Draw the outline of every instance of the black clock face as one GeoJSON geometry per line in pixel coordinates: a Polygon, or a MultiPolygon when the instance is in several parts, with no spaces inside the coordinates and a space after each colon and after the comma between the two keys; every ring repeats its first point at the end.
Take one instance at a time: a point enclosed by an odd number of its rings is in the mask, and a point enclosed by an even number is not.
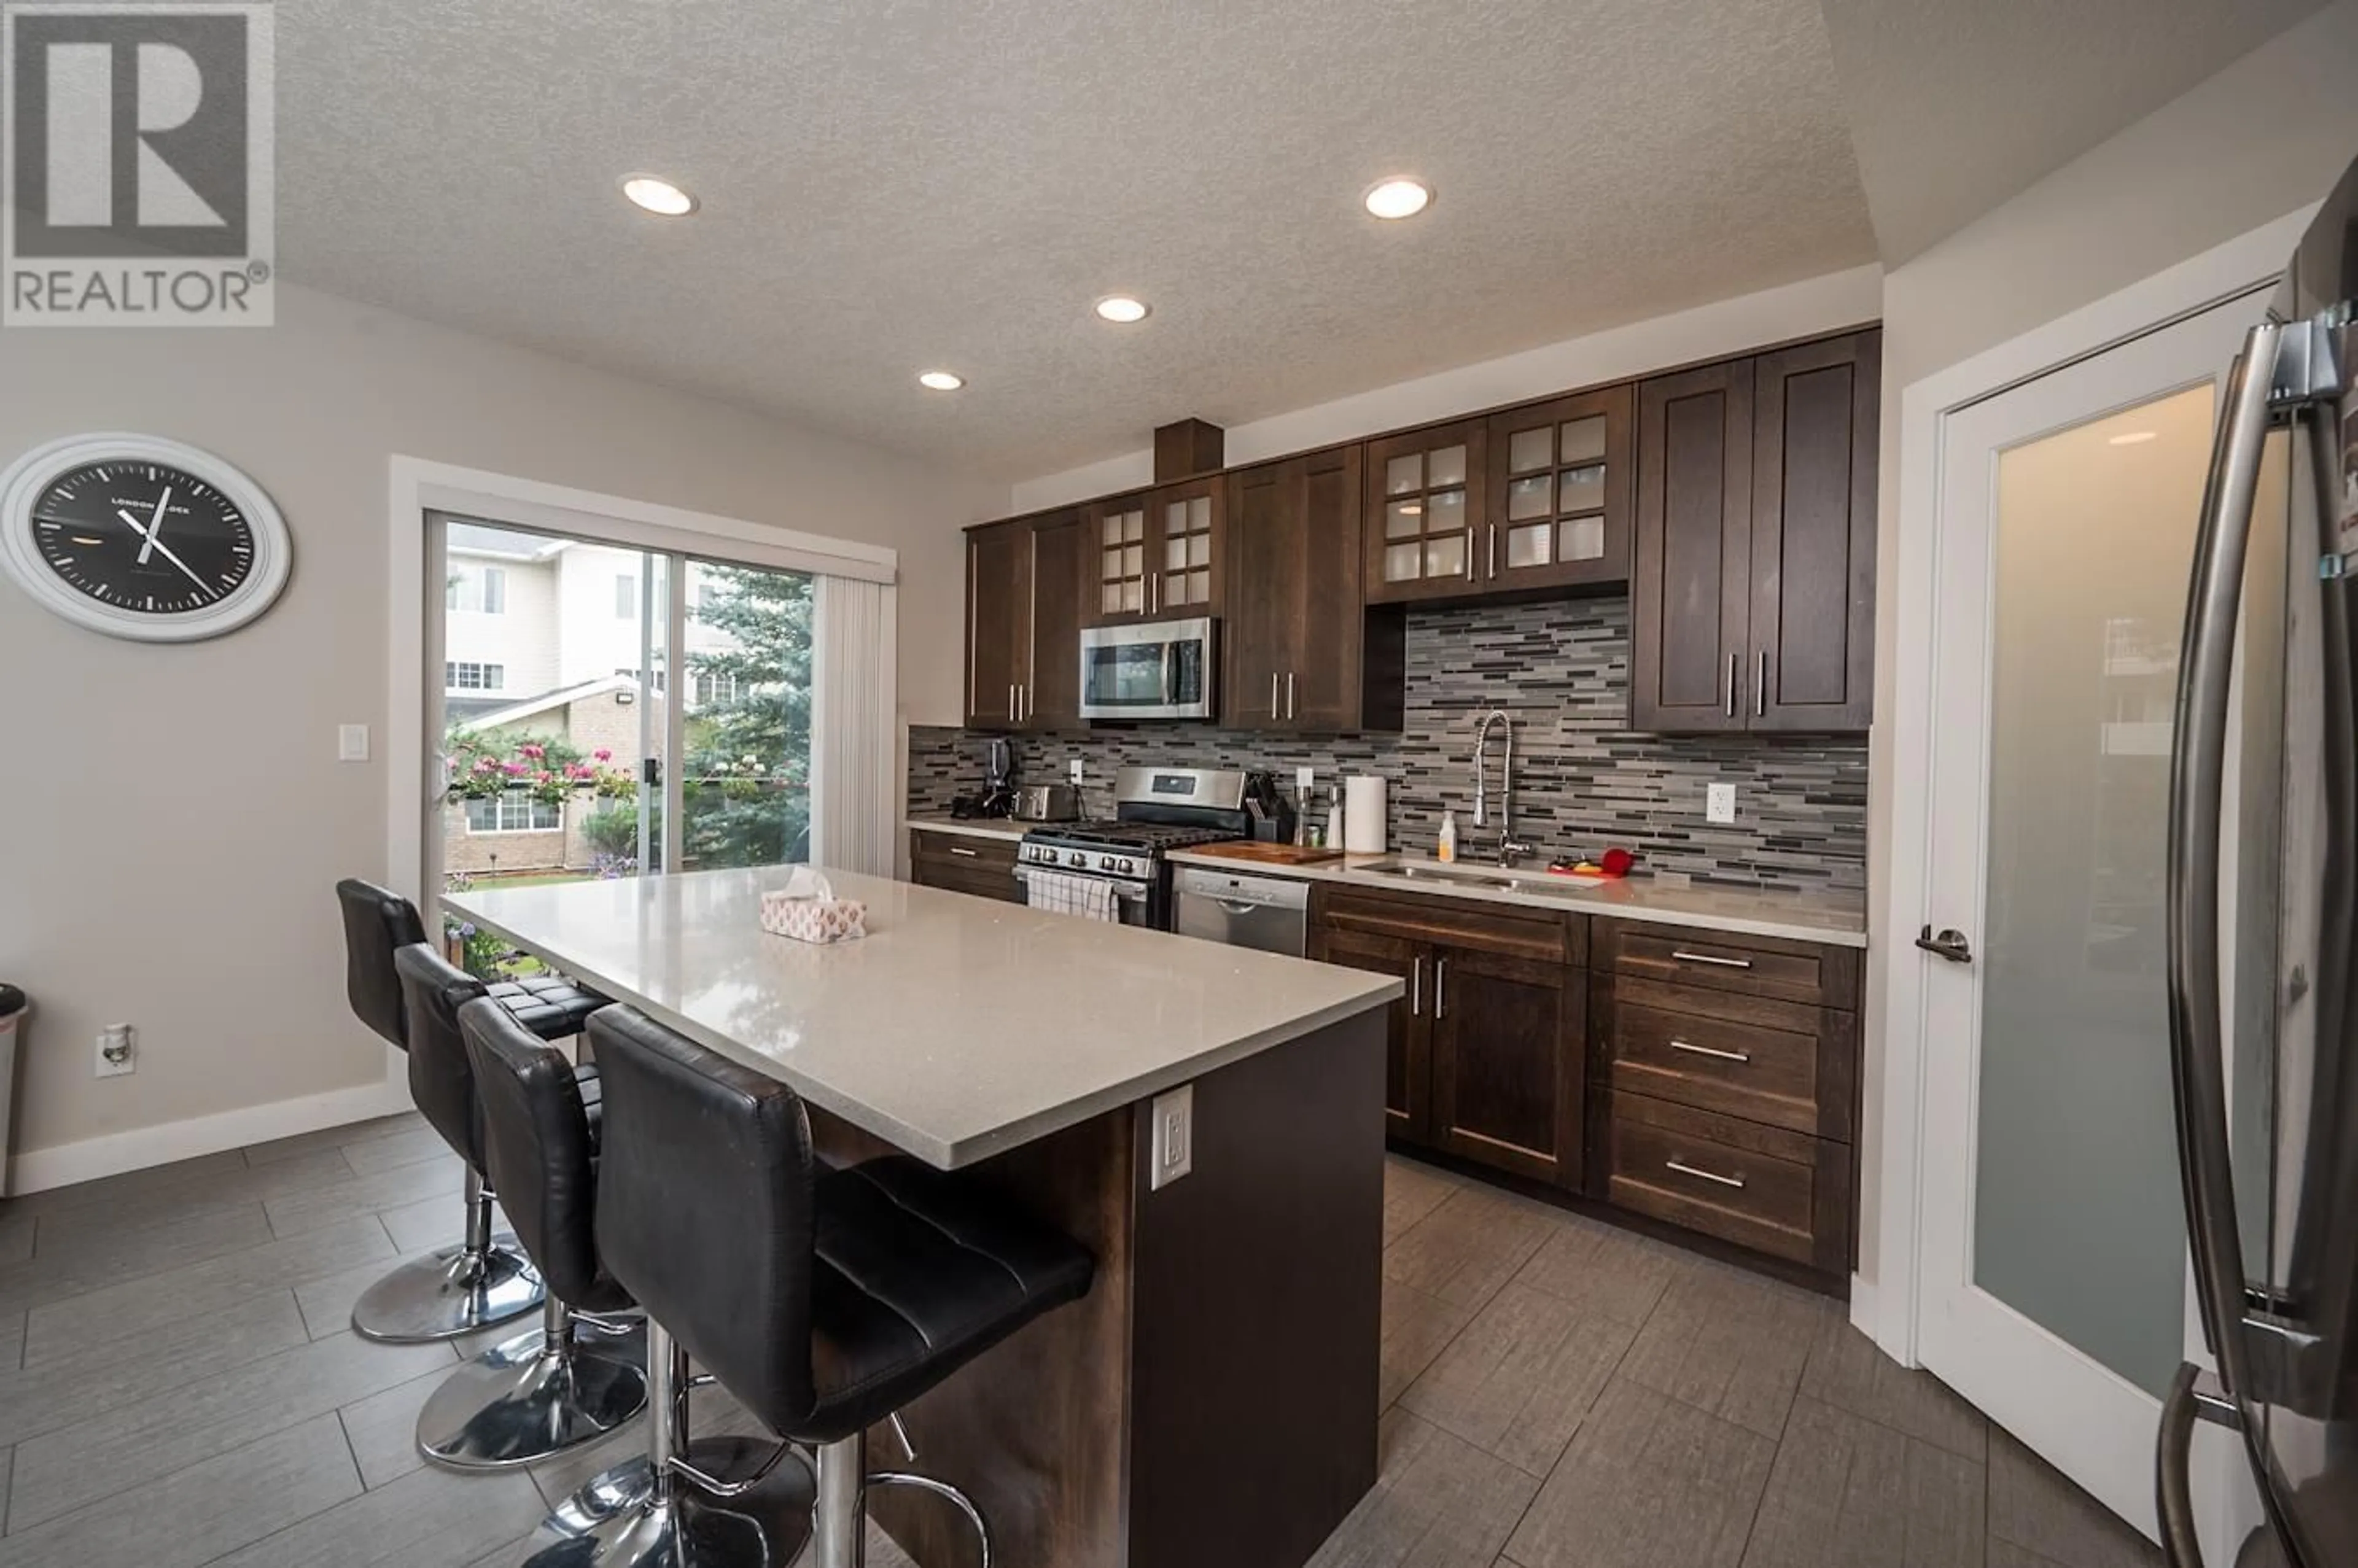
{"type": "Polygon", "coordinates": [[[71,470],[53,481],[34,500],[32,529],[39,556],[62,581],[95,601],[131,612],[168,616],[204,610],[223,600],[245,582],[255,564],[254,527],[234,503],[211,483],[166,464],[109,461],[71,470]]]}

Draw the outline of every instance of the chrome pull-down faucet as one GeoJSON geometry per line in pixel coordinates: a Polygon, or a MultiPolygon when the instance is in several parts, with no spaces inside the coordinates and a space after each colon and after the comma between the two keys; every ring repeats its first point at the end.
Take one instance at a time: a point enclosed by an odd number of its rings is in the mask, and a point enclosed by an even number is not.
{"type": "Polygon", "coordinates": [[[1518,858],[1535,853],[1535,846],[1514,838],[1512,820],[1513,784],[1513,722],[1505,709],[1494,708],[1480,716],[1474,755],[1475,788],[1473,823],[1477,829],[1488,827],[1487,793],[1486,787],[1486,762],[1489,737],[1494,722],[1503,731],[1504,741],[1500,777],[1498,835],[1494,849],[1498,864],[1510,868],[1518,858]]]}

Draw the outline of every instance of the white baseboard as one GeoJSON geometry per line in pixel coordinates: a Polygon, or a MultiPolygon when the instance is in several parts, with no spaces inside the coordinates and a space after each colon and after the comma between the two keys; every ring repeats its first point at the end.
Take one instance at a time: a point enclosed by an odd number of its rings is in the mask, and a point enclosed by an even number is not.
{"type": "Polygon", "coordinates": [[[400,1057],[391,1053],[385,1081],[107,1135],[16,1154],[10,1162],[0,1194],[21,1195],[405,1111],[412,1105],[400,1057]]]}

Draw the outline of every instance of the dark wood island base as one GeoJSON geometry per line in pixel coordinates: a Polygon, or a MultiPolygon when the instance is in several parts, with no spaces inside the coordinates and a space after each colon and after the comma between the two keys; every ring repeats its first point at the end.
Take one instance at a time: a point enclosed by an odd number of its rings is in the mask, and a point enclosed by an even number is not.
{"type": "MultiPolygon", "coordinates": [[[[1089,1296],[1030,1325],[904,1412],[920,1470],[963,1486],[989,1519],[998,1563],[1048,1568],[1300,1568],[1376,1481],[1384,1133],[1385,1015],[1378,1010],[1330,1025],[1195,1079],[1193,1172],[1151,1191],[1152,1103],[1135,1103],[988,1160],[971,1173],[1092,1249],[1098,1271],[1089,1296]]],[[[903,1488],[871,1492],[871,1517],[926,1568],[976,1562],[966,1523],[938,1501],[903,1488]]],[[[888,1146],[813,1109],[820,1147],[833,1158],[863,1158],[888,1146]]],[[[893,1468],[902,1456],[889,1428],[871,1433],[871,1467],[893,1468]]]]}

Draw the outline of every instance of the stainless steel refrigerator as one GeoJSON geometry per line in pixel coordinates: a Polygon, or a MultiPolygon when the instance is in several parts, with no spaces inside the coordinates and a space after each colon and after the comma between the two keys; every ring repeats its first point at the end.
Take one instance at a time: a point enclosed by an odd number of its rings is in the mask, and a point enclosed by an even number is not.
{"type": "Polygon", "coordinates": [[[2304,237],[2263,323],[2251,331],[2229,377],[2211,463],[2184,632],[2173,757],[2169,884],[2171,1034],[2183,1195],[2203,1326],[2217,1373],[2182,1367],[2163,1411],[2158,1462],[2164,1546],[2177,1568],[2200,1563],[2189,1493],[2189,1447],[2196,1422],[2208,1419],[2239,1433],[2275,1533],[2274,1552],[2295,1568],[2358,1568],[2358,168],[2353,168],[2304,237]]]}

